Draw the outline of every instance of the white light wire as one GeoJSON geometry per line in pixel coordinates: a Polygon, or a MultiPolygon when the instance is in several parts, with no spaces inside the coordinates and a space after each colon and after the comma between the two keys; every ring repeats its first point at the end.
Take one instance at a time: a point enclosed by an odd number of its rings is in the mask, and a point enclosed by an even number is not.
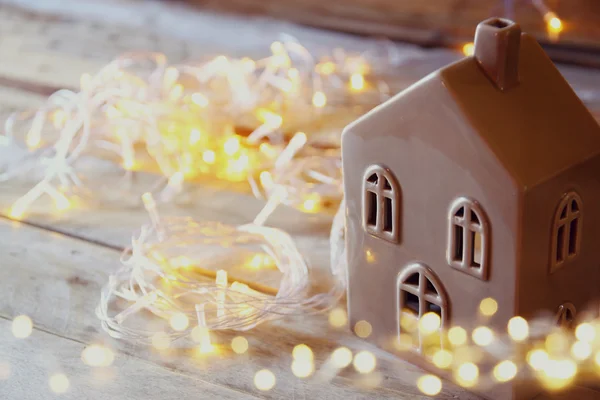
{"type": "Polygon", "coordinates": [[[225,329],[248,330],[265,321],[290,316],[324,311],[334,306],[345,291],[345,269],[343,265],[343,212],[339,211],[332,228],[331,241],[331,272],[334,282],[329,291],[306,297],[310,286],[310,271],[307,263],[296,247],[292,238],[282,230],[251,224],[234,227],[214,222],[198,222],[188,218],[161,218],[156,211],[154,201],[147,195],[145,203],[153,222],[142,227],[139,237],[133,240],[132,247],[124,252],[120,269],[109,277],[108,284],[102,289],[100,303],[96,311],[103,328],[113,337],[148,343],[157,332],[164,332],[171,340],[188,335],[199,324],[210,331],[225,329]],[[192,265],[210,259],[212,263],[221,261],[224,269],[237,248],[256,247],[273,259],[274,263],[281,273],[279,289],[275,296],[262,293],[238,282],[223,285],[210,279],[191,278],[180,268],[173,266],[173,260],[184,256],[192,265]],[[130,319],[144,310],[168,321],[175,314],[183,314],[196,323],[181,331],[163,327],[151,329],[144,323],[128,323],[130,319]],[[214,253],[203,254],[203,245],[215,246],[226,251],[216,258],[214,253]],[[167,259],[157,259],[155,253],[172,255],[167,259]],[[213,311],[221,306],[223,313],[208,312],[212,305],[213,311]],[[118,308],[117,303],[125,301],[126,306],[118,308]]]}

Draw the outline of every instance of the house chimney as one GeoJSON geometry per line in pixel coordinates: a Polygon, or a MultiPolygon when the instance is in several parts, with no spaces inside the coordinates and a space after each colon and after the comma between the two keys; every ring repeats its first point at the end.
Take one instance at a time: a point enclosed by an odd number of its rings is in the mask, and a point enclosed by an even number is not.
{"type": "Polygon", "coordinates": [[[498,18],[491,18],[482,22],[477,26],[474,44],[474,56],[478,63],[487,75],[500,90],[506,90],[518,85],[518,71],[521,29],[519,25],[511,20],[498,18]]]}

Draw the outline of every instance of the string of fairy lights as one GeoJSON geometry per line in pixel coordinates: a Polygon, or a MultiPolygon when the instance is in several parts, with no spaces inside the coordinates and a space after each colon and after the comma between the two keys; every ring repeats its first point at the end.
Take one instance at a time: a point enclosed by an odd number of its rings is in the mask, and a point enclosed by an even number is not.
{"type": "Polygon", "coordinates": [[[185,184],[207,177],[233,182],[249,181],[256,196],[276,197],[279,202],[310,212],[317,212],[327,205],[333,212],[341,198],[339,135],[343,126],[389,97],[390,91],[386,83],[378,77],[372,65],[387,66],[391,56],[384,51],[349,55],[340,49],[318,60],[292,37],[283,36],[282,41],[271,43],[269,56],[261,59],[216,57],[205,62],[171,65],[161,54],[126,54],[108,65],[95,75],[82,75],[80,92],[62,90],[51,96],[42,108],[12,115],[6,122],[2,143],[22,150],[23,157],[8,160],[0,171],[0,182],[24,176],[41,176],[40,181],[14,202],[9,214],[14,218],[21,218],[33,203],[48,195],[59,211],[72,207],[72,199],[79,197],[116,202],[120,199],[139,199],[143,192],[151,192],[160,203],[170,201],[185,190],[185,184]],[[121,174],[108,190],[84,167],[91,157],[109,160],[121,166],[121,174]],[[140,173],[154,173],[157,177],[142,188],[132,183],[140,173]]]}
{"type": "MultiPolygon", "coordinates": [[[[346,124],[393,94],[377,71],[393,65],[392,57],[375,51],[352,55],[339,49],[322,59],[314,56],[294,38],[285,36],[270,46],[270,55],[261,59],[217,57],[200,63],[173,65],[161,54],[128,54],[112,62],[95,75],[82,75],[79,92],[60,91],[51,96],[42,108],[13,115],[7,122],[1,144],[22,149],[22,156],[8,162],[0,171],[0,182],[26,176],[40,180],[11,206],[10,216],[21,219],[35,203],[49,197],[58,210],[68,210],[80,196],[105,200],[140,199],[151,219],[121,258],[121,265],[102,290],[100,303],[96,311],[103,327],[111,336],[151,344],[158,352],[171,348],[174,340],[189,336],[203,358],[219,352],[210,332],[223,329],[246,331],[264,322],[293,315],[328,311],[332,328],[347,327],[346,310],[334,306],[345,291],[343,235],[344,224],[339,133],[346,124]],[[246,225],[236,226],[159,215],[157,203],[171,202],[191,185],[207,177],[232,182],[248,182],[252,194],[266,200],[264,209],[246,225]],[[289,235],[264,224],[281,203],[309,213],[337,209],[330,234],[332,289],[310,296],[310,267],[289,235]],[[119,179],[108,191],[83,170],[90,159],[108,160],[119,166],[119,179]],[[273,292],[245,277],[244,271],[280,272],[279,288],[273,292]],[[142,187],[134,184],[140,173],[156,177],[142,187]],[[150,326],[141,314],[149,312],[163,323],[150,326]]],[[[520,317],[511,318],[505,332],[495,332],[485,324],[498,311],[498,303],[489,297],[480,303],[480,325],[469,331],[459,325],[442,332],[438,315],[430,312],[419,319],[402,320],[403,335],[396,342],[397,351],[411,351],[416,340],[450,343],[443,347],[430,347],[431,362],[464,388],[486,388],[524,376],[538,380],[546,390],[563,390],[582,377],[600,376],[600,321],[581,322],[573,331],[557,327],[546,319],[528,321],[520,317]]],[[[303,343],[293,347],[291,370],[298,378],[318,377],[329,381],[351,365],[359,373],[376,377],[377,359],[371,351],[338,347],[318,367],[312,349],[303,343]]],[[[111,366],[116,354],[106,345],[93,344],[82,350],[82,362],[95,369],[111,366]]],[[[556,39],[564,28],[562,20],[540,0],[531,0],[546,22],[549,38],[556,39]]],[[[444,382],[433,374],[424,374],[415,381],[421,393],[433,396],[441,392],[444,382]]],[[[12,334],[22,340],[32,334],[33,322],[24,314],[13,319],[12,334]]],[[[276,375],[266,368],[253,375],[257,390],[271,390],[276,384],[276,375]]],[[[49,387],[56,393],[66,393],[71,382],[63,372],[49,377],[49,387]]],[[[247,337],[239,335],[229,345],[236,355],[252,351],[247,337]]],[[[352,327],[357,336],[365,339],[373,333],[369,322],[360,320],[352,327]]],[[[472,54],[472,43],[462,47],[466,55],[472,54]]],[[[11,373],[0,364],[0,378],[11,373]]]]}

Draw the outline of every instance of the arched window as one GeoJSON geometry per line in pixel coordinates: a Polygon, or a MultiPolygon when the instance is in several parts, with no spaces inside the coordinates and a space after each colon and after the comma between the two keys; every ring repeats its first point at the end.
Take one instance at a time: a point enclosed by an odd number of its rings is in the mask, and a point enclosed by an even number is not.
{"type": "Polygon", "coordinates": [[[365,173],[363,180],[363,225],[365,230],[372,235],[394,242],[398,242],[399,230],[399,201],[400,192],[399,187],[390,171],[380,166],[375,165],[368,168],[365,173]]]}
{"type": "MultiPolygon", "coordinates": [[[[398,337],[400,339],[403,332],[403,322],[406,318],[419,320],[424,315],[431,312],[437,314],[440,318],[440,328],[437,333],[435,347],[439,348],[443,347],[443,335],[441,335],[442,330],[447,326],[448,318],[448,306],[447,297],[442,284],[432,270],[423,264],[419,263],[415,263],[406,267],[399,275],[397,281],[397,315],[398,337]]],[[[419,335],[418,342],[418,346],[414,346],[414,349],[423,353],[425,349],[426,339],[421,331],[417,329],[419,335]]],[[[413,334],[415,330],[406,329],[413,334]]]]}
{"type": "Polygon", "coordinates": [[[447,260],[449,265],[453,267],[483,280],[488,280],[489,225],[483,211],[477,202],[466,198],[459,198],[451,206],[448,218],[449,222],[447,260]]]}
{"type": "Polygon", "coordinates": [[[553,272],[578,255],[580,250],[582,225],[581,215],[582,211],[582,201],[578,194],[574,192],[570,192],[563,197],[557,208],[554,218],[552,237],[552,241],[550,267],[550,272],[553,272]]]}
{"type": "Polygon", "coordinates": [[[576,310],[575,306],[571,303],[567,302],[559,306],[556,317],[556,325],[560,327],[569,328],[573,326],[576,316],[576,310]]]}

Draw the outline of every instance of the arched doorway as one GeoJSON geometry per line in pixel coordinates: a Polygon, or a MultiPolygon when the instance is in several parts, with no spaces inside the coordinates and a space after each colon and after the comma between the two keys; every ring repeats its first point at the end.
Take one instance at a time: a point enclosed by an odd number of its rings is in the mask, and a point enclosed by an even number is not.
{"type": "Polygon", "coordinates": [[[397,315],[398,339],[401,340],[401,335],[407,333],[412,335],[416,335],[417,341],[413,346],[414,350],[423,353],[425,342],[422,332],[403,327],[403,319],[415,319],[417,323],[426,313],[433,313],[438,315],[440,319],[440,328],[438,331],[439,342],[437,347],[443,348],[443,339],[442,330],[447,326],[449,313],[448,306],[447,297],[443,286],[433,271],[423,263],[414,263],[409,265],[398,275],[397,282],[397,315]]]}

